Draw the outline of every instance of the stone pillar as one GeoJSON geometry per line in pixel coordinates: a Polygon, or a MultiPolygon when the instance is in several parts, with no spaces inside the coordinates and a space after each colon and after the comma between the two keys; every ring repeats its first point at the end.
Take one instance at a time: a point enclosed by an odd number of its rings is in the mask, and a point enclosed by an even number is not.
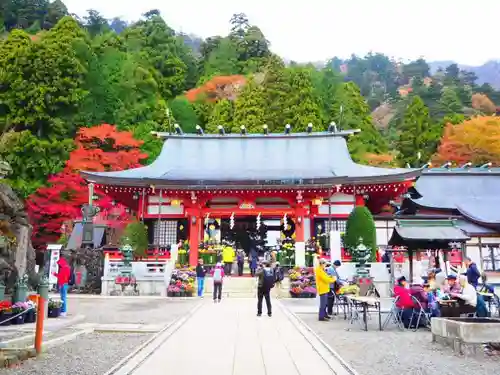
{"type": "Polygon", "coordinates": [[[305,210],[303,205],[299,205],[295,211],[295,265],[301,267],[305,266],[305,240],[304,236],[305,232],[304,228],[305,222],[305,210]]]}

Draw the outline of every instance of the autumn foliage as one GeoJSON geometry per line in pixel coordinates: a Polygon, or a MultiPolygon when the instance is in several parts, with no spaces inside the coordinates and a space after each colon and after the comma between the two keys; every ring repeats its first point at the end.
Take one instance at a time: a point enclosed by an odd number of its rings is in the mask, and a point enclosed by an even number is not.
{"type": "Polygon", "coordinates": [[[477,94],[473,94],[471,99],[473,108],[480,111],[485,114],[490,115],[495,113],[496,111],[496,107],[494,103],[485,95],[484,94],[476,93],[477,94]]]}
{"type": "Polygon", "coordinates": [[[190,90],[185,95],[190,102],[194,102],[202,98],[211,101],[216,101],[222,99],[227,99],[234,100],[236,97],[239,90],[246,82],[246,78],[241,75],[233,75],[229,76],[216,76],[201,86],[190,90]]]}
{"type": "Polygon", "coordinates": [[[362,160],[367,164],[371,166],[382,167],[393,167],[395,163],[395,159],[393,155],[389,154],[381,154],[367,153],[363,156],[362,160]]]}
{"type": "MultiPolygon", "coordinates": [[[[28,212],[34,227],[32,237],[33,245],[37,248],[42,248],[48,244],[56,242],[61,234],[61,229],[64,223],[81,217],[81,206],[88,202],[88,185],[78,173],[82,170],[93,171],[117,171],[141,166],[141,161],[147,158],[146,154],[140,152],[139,148],[143,142],[135,140],[131,133],[118,131],[115,126],[105,124],[96,127],[80,129],[75,140],[76,148],[71,154],[64,170],[49,178],[48,186],[40,188],[28,198],[27,203],[28,212]]],[[[112,207],[112,200],[102,192],[96,189],[95,194],[99,198],[94,202],[101,210],[100,216],[105,217],[107,212],[112,210],[116,221],[116,225],[123,225],[127,218],[123,207],[112,207]]]]}
{"type": "Polygon", "coordinates": [[[437,152],[433,159],[433,162],[442,163],[450,161],[459,165],[470,162],[476,165],[491,162],[495,165],[500,165],[500,118],[492,116],[485,116],[481,117],[476,117],[457,125],[448,124],[446,128],[437,152]]]}

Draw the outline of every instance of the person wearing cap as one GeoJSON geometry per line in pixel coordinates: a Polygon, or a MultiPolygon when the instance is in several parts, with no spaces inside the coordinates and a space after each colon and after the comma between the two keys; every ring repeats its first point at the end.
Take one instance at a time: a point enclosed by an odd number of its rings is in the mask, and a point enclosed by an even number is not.
{"type": "Polygon", "coordinates": [[[328,321],[330,318],[327,313],[328,295],[330,289],[330,285],[336,281],[336,278],[328,275],[325,269],[326,263],[325,259],[319,259],[319,265],[315,269],[315,275],[317,292],[320,298],[319,314],[318,321],[328,321]]]}
{"type": "Polygon", "coordinates": [[[327,315],[333,315],[333,307],[335,299],[336,292],[341,288],[344,283],[340,279],[339,274],[337,268],[341,266],[341,262],[338,260],[333,261],[333,265],[329,262],[326,263],[326,270],[327,274],[331,277],[335,277],[336,278],[335,282],[330,284],[330,290],[328,294],[327,309],[327,315]]]}
{"type": "Polygon", "coordinates": [[[469,284],[471,284],[476,290],[479,284],[479,279],[481,278],[481,274],[475,262],[473,262],[471,258],[467,256],[464,263],[467,268],[467,270],[465,274],[467,278],[469,284]]]}
{"type": "Polygon", "coordinates": [[[413,314],[413,310],[415,306],[412,297],[411,291],[408,287],[408,284],[405,276],[402,276],[397,279],[397,283],[394,288],[394,296],[397,300],[396,303],[396,307],[400,310],[400,314],[401,320],[405,328],[409,328],[411,324],[411,319],[413,314]]]}
{"type": "Polygon", "coordinates": [[[447,276],[446,281],[447,279],[447,284],[445,284],[443,288],[443,292],[447,294],[456,293],[460,293],[461,289],[462,289],[457,279],[457,275],[453,274],[451,274],[447,276]]]}

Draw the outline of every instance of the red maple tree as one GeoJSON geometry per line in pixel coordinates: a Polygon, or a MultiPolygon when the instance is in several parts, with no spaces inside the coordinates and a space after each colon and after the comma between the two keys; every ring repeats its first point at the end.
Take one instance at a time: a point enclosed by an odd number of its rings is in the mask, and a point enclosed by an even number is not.
{"type": "MultiPolygon", "coordinates": [[[[139,151],[143,141],[135,140],[130,132],[118,131],[115,126],[104,124],[90,128],[80,128],[75,141],[76,149],[72,151],[63,171],[49,178],[48,186],[40,188],[27,199],[27,208],[33,227],[32,241],[35,248],[42,248],[48,244],[56,242],[61,235],[62,226],[66,222],[80,218],[82,205],[88,202],[88,185],[79,174],[79,171],[117,171],[141,166],[141,162],[149,156],[139,151]]],[[[123,225],[129,217],[123,206],[112,206],[112,199],[97,188],[94,193],[97,197],[95,203],[101,210],[98,219],[104,221],[109,211],[113,211],[114,225],[119,226],[123,225]]]]}

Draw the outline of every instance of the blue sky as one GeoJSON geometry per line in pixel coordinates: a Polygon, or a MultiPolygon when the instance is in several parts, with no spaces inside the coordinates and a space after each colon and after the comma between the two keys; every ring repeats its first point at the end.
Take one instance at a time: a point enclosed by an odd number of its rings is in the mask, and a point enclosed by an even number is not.
{"type": "Polygon", "coordinates": [[[229,29],[229,20],[232,14],[241,12],[246,13],[251,23],[260,27],[270,42],[272,50],[283,57],[300,62],[325,60],[333,56],[348,57],[351,53],[364,54],[370,51],[382,52],[390,56],[405,60],[423,57],[430,61],[443,60],[454,60],[462,64],[479,65],[491,59],[500,58],[495,39],[498,34],[498,19],[500,12],[500,0],[455,1],[451,0],[306,0],[183,0],[63,0],[70,12],[83,15],[87,9],[96,9],[108,18],[119,16],[132,21],[140,18],[141,14],[151,9],[159,9],[167,23],[176,30],[201,36],[226,35],[229,29]]]}

